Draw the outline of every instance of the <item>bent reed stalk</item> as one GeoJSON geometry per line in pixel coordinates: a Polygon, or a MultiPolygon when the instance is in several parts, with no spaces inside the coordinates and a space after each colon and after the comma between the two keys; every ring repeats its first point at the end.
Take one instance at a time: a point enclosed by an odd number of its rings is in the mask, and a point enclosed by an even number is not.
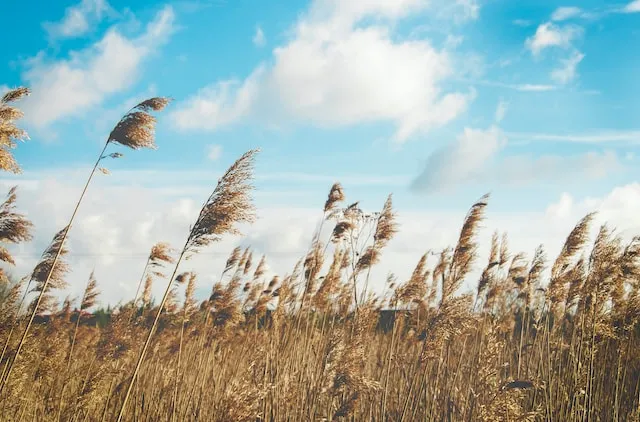
{"type": "Polygon", "coordinates": [[[115,153],[104,155],[108,146],[112,144],[119,144],[134,149],[148,148],[155,149],[154,137],[155,119],[149,112],[154,111],[162,111],[171,99],[160,97],[156,97],[141,102],[128,111],[110,133],[93,167],[76,203],[68,223],[61,233],[60,245],[52,260],[50,269],[44,280],[43,285],[13,358],[0,384],[0,397],[8,382],[15,363],[19,356],[36,314],[49,285],[53,273],[68,235],[69,230],[75,220],[78,211],[90,184],[101,161],[106,158],[119,158],[123,154],[115,153]]]}

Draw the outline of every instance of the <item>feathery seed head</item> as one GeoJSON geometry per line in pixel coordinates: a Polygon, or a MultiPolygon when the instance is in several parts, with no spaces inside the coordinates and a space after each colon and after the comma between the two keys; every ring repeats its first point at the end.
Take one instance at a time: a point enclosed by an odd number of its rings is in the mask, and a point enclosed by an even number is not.
{"type": "Polygon", "coordinates": [[[85,290],[81,303],[81,310],[85,310],[90,308],[94,306],[100,293],[97,287],[97,281],[94,274],[94,271],[92,271],[89,277],[89,281],[85,290]]]}
{"type": "Polygon", "coordinates": [[[330,211],[334,209],[337,203],[342,202],[345,198],[344,192],[341,183],[335,183],[332,187],[325,203],[324,210],[325,213],[330,211]]]}
{"type": "Polygon", "coordinates": [[[229,271],[239,262],[241,253],[241,249],[239,245],[233,249],[233,250],[228,258],[226,262],[224,272],[223,270],[223,275],[229,271]]]}
{"type": "Polygon", "coordinates": [[[161,111],[170,101],[170,99],[160,97],[146,100],[138,104],[119,121],[108,137],[107,143],[111,142],[126,146],[135,150],[145,148],[156,149],[155,140],[155,127],[156,121],[155,117],[148,113],[151,111],[161,111]]]}
{"type": "Polygon", "coordinates": [[[266,255],[262,255],[261,259],[254,273],[253,278],[255,280],[256,280],[263,276],[266,270],[266,255]]]}
{"type": "Polygon", "coordinates": [[[21,99],[24,97],[29,96],[31,92],[29,88],[25,87],[19,87],[8,91],[5,93],[0,101],[5,104],[11,103],[21,99]]]}
{"type": "Polygon", "coordinates": [[[29,88],[20,87],[9,91],[5,93],[0,101],[0,170],[8,171],[14,173],[20,173],[21,169],[10,151],[16,146],[15,140],[23,141],[29,139],[27,132],[19,128],[15,125],[15,121],[23,117],[23,111],[9,104],[30,94],[29,88]]]}
{"type": "Polygon", "coordinates": [[[152,247],[149,258],[151,265],[158,265],[161,263],[168,263],[170,264],[174,262],[174,258],[170,254],[174,251],[167,242],[158,242],[152,247]]]}
{"type": "Polygon", "coordinates": [[[226,172],[219,181],[213,192],[201,210],[200,214],[190,233],[186,249],[192,252],[213,242],[217,242],[226,234],[241,234],[234,226],[238,223],[252,223],[255,219],[255,210],[250,193],[253,187],[250,183],[253,177],[253,167],[256,154],[260,151],[256,149],[249,151],[241,156],[226,172]]]}

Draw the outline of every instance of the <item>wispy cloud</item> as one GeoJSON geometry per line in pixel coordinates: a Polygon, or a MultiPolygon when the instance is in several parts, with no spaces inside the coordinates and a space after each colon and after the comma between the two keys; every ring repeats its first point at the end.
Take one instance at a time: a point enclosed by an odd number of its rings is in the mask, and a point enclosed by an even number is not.
{"type": "Polygon", "coordinates": [[[339,181],[345,185],[358,186],[406,186],[411,179],[411,175],[395,175],[383,176],[371,174],[345,174],[341,175],[319,174],[295,172],[280,172],[276,173],[269,173],[256,176],[256,180],[271,181],[283,181],[295,183],[319,183],[330,184],[339,181]]]}
{"type": "Polygon", "coordinates": [[[542,133],[508,132],[507,135],[511,138],[526,141],[539,141],[560,142],[581,143],[590,144],[618,142],[635,144],[640,143],[640,130],[620,131],[611,131],[598,131],[588,134],[562,134],[542,133]]]}
{"type": "Polygon", "coordinates": [[[468,20],[477,20],[479,16],[480,9],[480,5],[478,0],[456,0],[455,4],[461,11],[461,13],[456,14],[455,19],[459,22],[464,22],[468,20]]]}
{"type": "Polygon", "coordinates": [[[508,89],[523,92],[542,92],[553,91],[557,89],[557,86],[553,85],[543,84],[521,83],[522,84],[511,84],[494,81],[487,80],[475,81],[475,83],[481,85],[490,86],[508,89]]]}
{"type": "Polygon", "coordinates": [[[553,13],[551,17],[552,21],[563,21],[574,18],[580,16],[584,13],[582,9],[578,7],[558,7],[553,13]]]}
{"type": "Polygon", "coordinates": [[[505,157],[487,170],[486,174],[480,176],[490,181],[510,185],[518,185],[554,181],[561,181],[580,180],[580,178],[593,179],[603,179],[618,170],[622,169],[622,165],[617,154],[612,151],[599,152],[591,151],[586,153],[569,155],[547,154],[536,156],[530,154],[514,155],[505,157]]]}
{"type": "Polygon", "coordinates": [[[81,51],[70,51],[68,59],[49,61],[43,51],[26,62],[27,71],[21,76],[32,88],[33,94],[24,100],[25,119],[36,126],[43,127],[63,118],[85,113],[89,108],[99,105],[109,96],[126,90],[137,80],[142,63],[167,41],[174,30],[174,13],[172,7],[168,6],[157,13],[154,19],[148,23],[143,33],[135,38],[129,38],[121,34],[116,28],[112,28],[96,43],[81,51]]]}
{"type": "Polygon", "coordinates": [[[533,36],[526,39],[525,44],[527,48],[531,51],[534,56],[538,56],[545,49],[553,47],[565,49],[570,48],[574,40],[582,36],[584,31],[580,26],[574,25],[568,25],[560,26],[550,22],[539,25],[536,32],[533,36]]]}
{"type": "Polygon", "coordinates": [[[252,39],[253,44],[258,47],[263,47],[266,43],[266,38],[264,33],[261,27],[260,26],[256,26],[256,30],[254,35],[252,39]]]}
{"type": "Polygon", "coordinates": [[[114,12],[106,0],[82,0],[79,4],[68,7],[65,11],[64,17],[59,22],[46,22],[42,24],[52,39],[67,38],[75,38],[86,34],[98,23],[102,20],[104,16],[114,12]]]}
{"type": "Polygon", "coordinates": [[[506,144],[507,140],[500,128],[494,126],[486,130],[465,128],[455,141],[431,154],[426,161],[423,171],[413,181],[411,186],[414,191],[422,193],[431,193],[449,190],[458,185],[476,178],[483,170],[487,162],[506,144]]]}
{"type": "Polygon", "coordinates": [[[640,12],[640,0],[636,0],[627,4],[624,8],[624,12],[629,13],[636,13],[640,12]]]}
{"type": "Polygon", "coordinates": [[[558,68],[553,70],[551,74],[551,78],[557,83],[563,85],[567,84],[573,81],[577,76],[577,66],[581,63],[585,56],[585,55],[578,51],[575,51],[569,58],[562,61],[562,65],[558,68]]]}
{"type": "Polygon", "coordinates": [[[522,27],[528,27],[533,25],[533,22],[529,20],[523,19],[516,19],[511,22],[514,24],[514,25],[522,27]]]}
{"type": "Polygon", "coordinates": [[[231,125],[249,114],[256,101],[259,94],[260,84],[264,70],[261,66],[249,77],[243,81],[233,80],[221,81],[201,89],[195,94],[179,103],[170,114],[172,122],[176,128],[184,130],[197,130],[212,131],[221,127],[231,125]]]}
{"type": "Polygon", "coordinates": [[[209,145],[207,148],[207,155],[208,159],[212,161],[216,161],[221,157],[222,153],[222,146],[220,145],[209,145]]]}
{"type": "Polygon", "coordinates": [[[504,119],[508,110],[509,104],[509,103],[502,99],[501,99],[498,104],[495,114],[495,121],[498,123],[502,122],[504,119]]]}
{"type": "Polygon", "coordinates": [[[583,178],[600,179],[623,167],[617,154],[612,151],[591,151],[580,154],[524,154],[508,155],[506,149],[512,135],[504,132],[499,127],[493,126],[486,130],[465,128],[455,141],[431,154],[426,161],[423,171],[413,180],[411,187],[415,192],[427,194],[442,192],[453,192],[458,186],[481,183],[491,185],[522,185],[560,180],[567,181],[583,178]]]}

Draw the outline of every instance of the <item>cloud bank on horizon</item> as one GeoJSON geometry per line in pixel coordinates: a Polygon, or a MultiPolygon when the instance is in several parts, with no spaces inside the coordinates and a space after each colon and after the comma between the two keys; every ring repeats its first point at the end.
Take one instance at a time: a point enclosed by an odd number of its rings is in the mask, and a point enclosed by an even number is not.
{"type": "Polygon", "coordinates": [[[29,23],[10,16],[24,16],[27,4],[9,5],[9,27],[16,40],[0,53],[0,90],[19,85],[29,86],[34,93],[20,104],[31,140],[18,146],[15,156],[25,170],[22,175],[0,175],[4,189],[18,184],[19,206],[36,225],[35,240],[12,251],[17,255],[16,275],[28,272],[55,232],[67,222],[91,162],[114,123],[135,103],[151,95],[172,96],[176,101],[158,117],[158,152],[129,152],[111,168],[113,174],[96,179],[70,236],[71,290],[77,295],[94,267],[107,303],[131,299],[149,247],[159,240],[180,245],[201,205],[224,169],[249,148],[262,147],[256,170],[259,222],[245,229],[246,237],[224,240],[188,264],[201,273],[202,292],[207,290],[233,246],[242,242],[267,255],[272,270],[284,274],[305,254],[331,183],[342,181],[350,201],[359,200],[369,210],[378,210],[392,191],[402,227],[376,271],[380,287],[388,271],[407,278],[423,252],[453,244],[468,207],[485,192],[492,191],[480,260],[485,255],[492,229],[510,232],[512,249],[531,253],[543,242],[552,258],[573,226],[585,213],[598,209],[600,218],[625,233],[640,232],[640,185],[634,172],[640,129],[637,125],[640,59],[633,52],[640,43],[640,3],[585,1],[579,7],[559,1],[543,5],[534,0],[521,2],[469,0],[370,0],[355,2],[328,0],[294,1],[288,7],[238,0],[243,7],[213,0],[182,2],[145,1],[128,5],[119,0],[69,0],[30,11],[29,23]]]}

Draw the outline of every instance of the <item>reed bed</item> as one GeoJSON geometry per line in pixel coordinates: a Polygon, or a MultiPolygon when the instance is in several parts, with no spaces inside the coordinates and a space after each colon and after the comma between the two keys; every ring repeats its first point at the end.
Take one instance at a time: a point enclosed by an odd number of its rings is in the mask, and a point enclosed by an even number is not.
{"type": "MultiPolygon", "coordinates": [[[[0,275],[0,419],[10,421],[334,421],[640,421],[640,237],[624,240],[604,224],[593,238],[589,235],[594,215],[589,213],[569,232],[559,256],[549,260],[542,245],[528,254],[510,251],[507,236],[493,235],[488,261],[478,262],[478,232],[490,198],[486,195],[471,206],[451,247],[422,255],[406,281],[389,275],[382,295],[373,293],[373,269],[399,228],[391,195],[378,212],[364,212],[357,203],[347,204],[344,188],[336,182],[321,208],[322,218],[307,252],[289,273],[267,278],[264,271],[268,257],[256,257],[250,248],[232,250],[206,301],[193,298],[199,275],[187,269],[186,258],[230,235],[238,235],[238,224],[252,222],[256,216],[251,195],[255,150],[246,153],[220,178],[179,250],[161,241],[152,248],[140,275],[135,298],[108,313],[98,308],[100,279],[91,273],[81,299],[58,302],[68,268],[65,239],[94,172],[105,158],[120,158],[121,154],[101,152],[68,225],[58,232],[32,272],[21,280],[10,280],[3,271],[0,275]],[[150,294],[153,283],[162,283],[165,293],[156,304],[150,294]],[[470,280],[473,267],[483,269],[479,280],[470,280]],[[475,287],[473,293],[459,293],[471,282],[475,287]]],[[[154,147],[152,111],[161,111],[168,103],[168,99],[149,99],[128,112],[116,126],[105,146],[116,144],[134,149],[154,147]]],[[[0,208],[0,260],[14,263],[5,245],[31,240],[33,226],[15,207],[17,191],[13,188],[0,208]]],[[[15,124],[21,115],[13,103],[29,92],[22,88],[5,95],[0,106],[0,163],[7,172],[20,170],[9,151],[15,139],[27,137],[15,124]]]]}

